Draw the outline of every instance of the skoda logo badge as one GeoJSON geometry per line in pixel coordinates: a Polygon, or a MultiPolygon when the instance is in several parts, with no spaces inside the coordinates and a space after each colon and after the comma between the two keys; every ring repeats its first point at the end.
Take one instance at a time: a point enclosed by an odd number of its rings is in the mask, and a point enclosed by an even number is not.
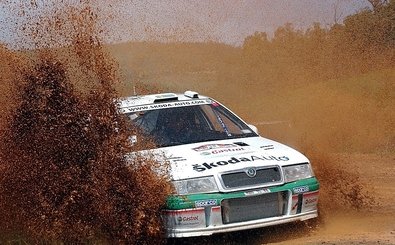
{"type": "Polygon", "coordinates": [[[249,176],[251,178],[255,177],[256,175],[256,169],[254,168],[249,168],[245,171],[248,177],[249,176]]]}

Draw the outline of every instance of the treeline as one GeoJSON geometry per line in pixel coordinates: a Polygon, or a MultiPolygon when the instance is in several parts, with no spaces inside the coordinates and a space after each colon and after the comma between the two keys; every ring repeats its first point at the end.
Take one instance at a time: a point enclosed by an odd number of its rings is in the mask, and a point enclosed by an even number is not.
{"type": "Polygon", "coordinates": [[[316,23],[306,31],[296,30],[291,24],[287,24],[277,29],[271,39],[265,32],[258,32],[246,38],[243,45],[243,63],[246,67],[250,82],[261,81],[274,84],[278,82],[296,85],[303,82],[341,78],[368,72],[374,70],[391,67],[395,65],[395,1],[391,0],[373,9],[366,9],[345,19],[343,24],[336,24],[329,28],[325,28],[316,23]]]}

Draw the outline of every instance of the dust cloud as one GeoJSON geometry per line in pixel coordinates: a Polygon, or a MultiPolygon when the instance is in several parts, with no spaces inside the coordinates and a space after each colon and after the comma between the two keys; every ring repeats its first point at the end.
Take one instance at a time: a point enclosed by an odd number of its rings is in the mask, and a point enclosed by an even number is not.
{"type": "MultiPolygon", "coordinates": [[[[135,175],[125,165],[121,157],[130,146],[114,142],[126,142],[127,134],[114,133],[114,125],[122,122],[108,102],[117,95],[143,94],[150,92],[196,90],[219,100],[245,119],[258,127],[262,136],[278,140],[304,152],[311,160],[315,173],[321,184],[319,225],[323,225],[336,212],[377,210],[380,204],[371,181],[358,173],[370,163],[364,158],[354,161],[354,154],[368,154],[392,159],[395,148],[395,112],[394,108],[395,100],[395,50],[393,32],[394,0],[377,9],[362,11],[346,18],[344,22],[325,29],[318,24],[305,31],[295,30],[291,23],[278,28],[273,37],[258,32],[246,38],[241,48],[219,43],[171,43],[133,42],[103,46],[95,36],[95,12],[88,8],[80,14],[81,9],[61,12],[43,26],[55,26],[63,31],[62,21],[55,21],[71,14],[78,20],[84,20],[73,26],[70,47],[49,50],[57,57],[44,55],[40,59],[28,52],[33,62],[22,72],[14,72],[15,67],[4,62],[14,59],[15,63],[20,61],[20,55],[1,48],[2,64],[9,73],[0,74],[2,81],[21,81],[25,84],[42,83],[35,89],[16,89],[2,82],[2,111],[23,112],[30,116],[19,119],[32,119],[34,114],[43,123],[30,127],[18,121],[1,119],[7,129],[19,125],[31,138],[19,136],[24,144],[16,144],[9,129],[3,132],[13,149],[2,148],[2,173],[22,173],[18,178],[9,178],[4,174],[1,180],[10,189],[1,189],[15,196],[19,187],[27,196],[16,200],[14,207],[23,207],[18,219],[30,218],[29,226],[11,227],[39,237],[68,239],[91,238],[126,241],[137,231],[139,239],[153,238],[160,233],[160,225],[155,218],[166,193],[153,194],[149,189],[168,188],[164,179],[157,179],[150,169],[150,162],[138,161],[139,171],[146,171],[145,175],[135,175]],[[67,151],[78,151],[69,157],[87,157],[80,166],[73,164],[76,160],[70,158],[64,163],[56,159],[67,155],[67,151]],[[68,221],[82,217],[69,212],[78,208],[78,213],[89,212],[74,230],[68,221]],[[41,94],[28,101],[8,99],[24,92],[28,95],[41,94]],[[47,77],[52,81],[54,76],[59,83],[56,88],[44,87],[47,77]],[[61,119],[51,132],[47,116],[61,119]],[[154,187],[142,185],[141,176],[150,176],[154,187]],[[50,191],[37,193],[46,183],[56,183],[50,191]],[[58,100],[64,113],[53,115],[59,109],[49,109],[58,100]],[[112,164],[116,164],[119,176],[113,179],[107,177],[112,174],[112,164]],[[128,220],[134,228],[118,226],[121,220],[128,220]],[[41,153],[30,152],[37,147],[50,147],[41,153]],[[31,203],[37,212],[26,213],[31,203]],[[59,94],[55,101],[49,100],[55,91],[59,94]],[[67,121],[75,122],[74,129],[68,127],[67,121]],[[32,134],[30,130],[37,130],[43,134],[32,134]],[[13,154],[21,147],[25,148],[19,154],[13,154]],[[47,178],[38,178],[45,173],[50,173],[47,178]],[[67,132],[74,136],[61,138],[67,132]],[[63,184],[71,186],[63,191],[63,184]],[[31,109],[30,102],[38,106],[31,109]],[[136,201],[129,205],[127,199],[136,201]],[[18,102],[7,106],[10,101],[18,102]],[[112,185],[117,189],[114,195],[112,185]],[[143,223],[135,222],[137,217],[143,223]],[[143,196],[144,200],[136,199],[143,196]]],[[[255,237],[251,243],[282,241],[296,236],[294,230],[306,233],[317,224],[296,224],[266,230],[216,236],[211,240],[236,244],[244,243],[246,237],[255,237]]],[[[47,29],[33,28],[37,40],[47,29]]],[[[365,176],[378,177],[372,173],[364,172],[365,176]]],[[[23,57],[21,63],[28,63],[23,57]]]]}
{"type": "Polygon", "coordinates": [[[167,176],[168,166],[156,161],[151,157],[134,156],[127,161],[126,154],[149,146],[153,143],[148,140],[132,146],[128,138],[138,132],[117,110],[115,101],[119,98],[113,86],[119,81],[116,64],[104,49],[97,35],[95,9],[86,1],[81,8],[62,9],[46,19],[41,19],[44,29],[30,29],[33,40],[40,44],[41,50],[23,52],[11,51],[1,47],[2,73],[2,107],[0,161],[0,212],[2,217],[0,221],[1,240],[23,239],[31,243],[54,242],[78,243],[97,242],[149,244],[163,242],[164,232],[160,211],[171,190],[167,176]],[[71,37],[68,49],[54,48],[52,41],[54,32],[71,37]]]}

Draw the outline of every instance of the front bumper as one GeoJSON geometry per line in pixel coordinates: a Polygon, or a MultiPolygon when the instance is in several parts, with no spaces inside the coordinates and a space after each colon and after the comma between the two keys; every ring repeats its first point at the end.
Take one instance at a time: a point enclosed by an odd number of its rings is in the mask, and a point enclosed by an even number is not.
{"type": "Polygon", "coordinates": [[[249,229],[257,228],[310,219],[318,216],[317,208],[319,184],[315,177],[297,181],[279,186],[228,193],[200,194],[181,196],[172,196],[168,198],[167,209],[162,212],[165,219],[168,237],[187,237],[198,236],[249,229]]]}

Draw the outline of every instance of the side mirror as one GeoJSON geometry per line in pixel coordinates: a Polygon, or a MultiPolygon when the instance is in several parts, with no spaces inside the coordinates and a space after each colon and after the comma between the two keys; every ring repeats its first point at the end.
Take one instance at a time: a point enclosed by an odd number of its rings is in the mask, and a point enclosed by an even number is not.
{"type": "Polygon", "coordinates": [[[257,127],[251,124],[248,124],[249,127],[257,134],[259,134],[258,129],[257,127]]]}

